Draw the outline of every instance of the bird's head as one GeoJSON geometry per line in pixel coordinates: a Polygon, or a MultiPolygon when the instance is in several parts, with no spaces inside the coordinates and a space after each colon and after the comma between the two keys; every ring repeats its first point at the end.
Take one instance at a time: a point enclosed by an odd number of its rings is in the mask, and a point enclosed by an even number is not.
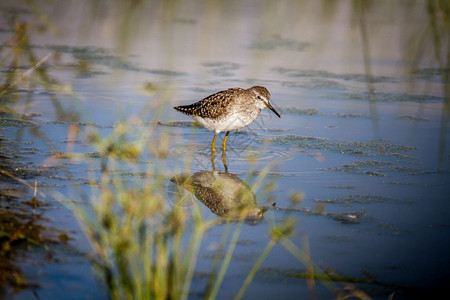
{"type": "Polygon", "coordinates": [[[279,114],[273,107],[270,103],[270,94],[268,90],[264,87],[260,86],[255,86],[248,89],[253,93],[254,93],[256,97],[257,105],[260,109],[264,108],[268,108],[273,112],[280,118],[281,118],[279,114]]]}

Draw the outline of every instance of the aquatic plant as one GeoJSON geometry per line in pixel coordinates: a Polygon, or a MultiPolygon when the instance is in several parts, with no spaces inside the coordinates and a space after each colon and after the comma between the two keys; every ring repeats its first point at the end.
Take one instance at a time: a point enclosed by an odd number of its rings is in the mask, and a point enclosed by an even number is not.
{"type": "MultiPolygon", "coordinates": [[[[107,137],[103,138],[91,133],[90,138],[95,144],[103,160],[101,168],[99,185],[92,187],[92,194],[87,207],[71,202],[71,206],[92,246],[94,253],[91,257],[93,265],[105,283],[113,299],[184,299],[188,298],[202,238],[209,229],[222,223],[226,223],[223,236],[208,284],[205,290],[205,297],[211,299],[216,297],[230,263],[243,223],[247,220],[255,205],[254,195],[241,195],[242,190],[250,193],[250,187],[244,183],[234,175],[222,175],[214,180],[227,184],[230,180],[237,185],[237,197],[253,197],[248,206],[238,198],[238,207],[233,208],[233,199],[228,199],[225,210],[232,212],[232,219],[224,215],[217,219],[205,219],[201,203],[185,206],[175,204],[181,203],[183,199],[174,199],[172,204],[166,196],[166,177],[158,175],[166,171],[164,164],[150,164],[142,177],[135,177],[131,184],[124,183],[120,174],[115,172],[117,166],[127,160],[134,171],[133,163],[140,158],[143,149],[138,150],[133,144],[146,145],[157,143],[152,139],[161,138],[151,135],[141,136],[141,140],[131,144],[125,143],[124,134],[139,131],[145,129],[123,125],[115,130],[107,137]]],[[[241,298],[253,277],[276,242],[292,234],[294,222],[292,218],[289,226],[273,227],[269,243],[250,272],[236,298],[241,298]]],[[[266,168],[255,183],[260,186],[269,169],[266,168]]],[[[183,177],[185,181],[197,180],[200,175],[213,173],[203,173],[190,177],[183,177]]],[[[211,188],[210,193],[221,193],[217,184],[211,188]]],[[[153,155],[158,156],[162,151],[150,148],[153,155]]],[[[68,201],[61,195],[56,195],[64,204],[68,201]]],[[[203,203],[209,203],[216,198],[210,200],[203,198],[203,203]]],[[[220,187],[229,189],[230,185],[220,187]]],[[[182,197],[181,193],[173,197],[182,197]]],[[[154,128],[146,131],[154,132],[154,128]]],[[[189,188],[184,181],[184,187],[189,188]]]]}
{"type": "MultiPolygon", "coordinates": [[[[28,131],[33,135],[38,136],[45,140],[46,136],[41,132],[37,123],[31,119],[37,115],[28,112],[29,105],[22,106],[17,104],[17,100],[25,94],[31,102],[34,90],[39,87],[46,89],[55,106],[57,112],[62,118],[66,117],[56,97],[56,91],[63,91],[48,73],[45,65],[50,58],[50,53],[39,59],[30,43],[30,37],[37,28],[36,22],[26,22],[13,14],[6,18],[11,33],[10,37],[0,45],[0,61],[2,65],[2,75],[0,85],[0,199],[1,203],[0,214],[0,297],[8,294],[11,288],[14,294],[22,289],[39,286],[34,281],[28,279],[23,275],[22,268],[17,262],[20,256],[22,261],[27,253],[39,249],[47,249],[50,244],[56,245],[66,243],[71,237],[64,231],[47,225],[44,217],[44,213],[39,207],[48,205],[44,201],[45,195],[37,189],[38,183],[35,179],[34,185],[27,180],[45,174],[33,164],[25,163],[19,153],[23,153],[25,148],[8,136],[3,136],[3,128],[13,126],[28,131]],[[31,199],[23,199],[29,196],[30,191],[34,191],[31,199]]],[[[29,152],[34,153],[35,149],[28,147],[29,152]]],[[[49,256],[49,262],[53,260],[49,256]]]]}

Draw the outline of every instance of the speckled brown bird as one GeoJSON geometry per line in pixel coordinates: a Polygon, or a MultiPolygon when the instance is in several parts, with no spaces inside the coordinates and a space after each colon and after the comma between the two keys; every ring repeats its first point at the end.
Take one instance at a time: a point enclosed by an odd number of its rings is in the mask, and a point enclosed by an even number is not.
{"type": "Polygon", "coordinates": [[[262,108],[268,108],[276,114],[280,119],[280,116],[270,103],[270,93],[265,87],[259,86],[254,86],[248,89],[233,88],[216,93],[205,98],[195,103],[184,106],[176,106],[175,109],[191,117],[201,125],[207,129],[215,132],[211,145],[212,150],[215,151],[215,143],[218,133],[227,131],[222,144],[223,149],[226,150],[226,143],[230,131],[238,130],[247,126],[253,122],[259,115],[262,108]]]}
{"type": "Polygon", "coordinates": [[[173,177],[171,181],[195,195],[197,199],[209,208],[214,214],[227,219],[237,220],[241,218],[248,220],[259,220],[263,219],[264,214],[268,209],[257,204],[255,195],[250,187],[236,175],[227,172],[211,171],[199,171],[192,175],[186,174],[181,174],[173,177]]]}

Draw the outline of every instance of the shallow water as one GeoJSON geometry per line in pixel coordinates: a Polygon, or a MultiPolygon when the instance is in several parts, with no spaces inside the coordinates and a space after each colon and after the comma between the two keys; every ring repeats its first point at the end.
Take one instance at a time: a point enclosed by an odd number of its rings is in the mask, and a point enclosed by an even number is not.
{"type": "MultiPolygon", "coordinates": [[[[358,28],[351,4],[328,8],[325,4],[292,1],[286,6],[268,2],[210,6],[200,4],[166,7],[162,4],[148,5],[134,15],[135,21],[130,24],[131,36],[116,35],[121,24],[113,15],[121,10],[113,5],[104,8],[98,17],[94,13],[80,16],[83,4],[71,1],[72,12],[63,11],[59,5],[45,9],[61,34],[33,34],[33,50],[39,58],[52,52],[52,57],[46,65],[49,71],[68,90],[57,93],[58,105],[39,86],[32,91],[30,104],[26,91],[19,91],[15,106],[20,113],[33,113],[32,122],[43,134],[38,136],[31,126],[3,126],[3,134],[19,143],[20,159],[46,170],[36,180],[48,196],[57,191],[83,206],[89,198],[90,185],[100,170],[100,157],[84,138],[93,127],[105,137],[122,121],[144,131],[153,123],[157,134],[167,134],[169,145],[165,172],[156,175],[166,178],[168,201],[172,201],[174,186],[170,179],[177,174],[212,170],[210,148],[213,133],[194,125],[189,118],[173,110],[171,106],[187,104],[229,87],[263,85],[271,92],[273,105],[281,115],[281,120],[267,110],[249,127],[229,136],[226,157],[228,171],[250,185],[265,166],[271,166],[264,185],[275,184],[271,192],[255,191],[257,204],[269,207],[262,222],[244,225],[231,265],[218,298],[228,298],[235,295],[255,260],[266,244],[269,220],[280,220],[287,212],[298,220],[292,241],[309,252],[314,263],[329,273],[341,275],[332,286],[318,280],[315,287],[318,298],[334,297],[337,288],[353,284],[373,298],[386,298],[393,293],[400,298],[418,297],[442,288],[449,278],[450,224],[449,217],[449,134],[445,117],[444,75],[430,53],[424,53],[414,77],[403,74],[409,25],[427,24],[419,2],[409,7],[412,18],[405,18],[402,5],[372,7],[365,19],[369,34],[372,77],[368,77],[358,28]],[[81,159],[49,159],[55,151],[80,153],[81,159]],[[289,210],[294,192],[304,196],[297,210],[289,210]],[[74,140],[70,134],[74,125],[80,129],[74,140]],[[193,160],[190,166],[185,165],[186,158],[193,160]]],[[[74,298],[108,298],[85,259],[77,252],[90,252],[90,247],[70,210],[49,196],[50,207],[43,209],[50,225],[69,231],[75,238],[69,242],[70,249],[59,252],[61,262],[34,264],[32,255],[23,262],[24,272],[40,285],[32,291],[42,298],[60,298],[62,289],[69,291],[74,298]]],[[[282,246],[276,245],[244,297],[287,298],[312,295],[303,276],[306,268],[282,246]]],[[[204,273],[208,271],[225,225],[221,225],[212,229],[203,241],[192,289],[191,298],[200,298],[205,284],[204,273]]],[[[145,154],[132,168],[119,164],[117,171],[127,183],[142,175],[150,164],[158,164],[158,158],[145,154]]],[[[214,168],[223,172],[222,153],[219,149],[214,161],[214,168]]],[[[32,297],[30,289],[14,295],[18,300],[32,297]]],[[[12,33],[7,30],[0,32],[0,40],[6,40],[12,33]]],[[[217,218],[207,207],[203,208],[209,218],[217,218]]],[[[130,144],[139,137],[130,136],[130,144]]]]}

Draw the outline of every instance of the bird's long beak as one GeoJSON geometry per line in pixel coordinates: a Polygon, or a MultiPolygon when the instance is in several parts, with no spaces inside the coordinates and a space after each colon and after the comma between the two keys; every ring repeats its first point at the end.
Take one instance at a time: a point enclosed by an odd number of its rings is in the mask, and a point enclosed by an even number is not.
{"type": "Polygon", "coordinates": [[[279,114],[273,107],[270,103],[268,103],[266,104],[267,108],[268,108],[273,112],[280,118],[282,117],[279,115],[279,114]]]}

